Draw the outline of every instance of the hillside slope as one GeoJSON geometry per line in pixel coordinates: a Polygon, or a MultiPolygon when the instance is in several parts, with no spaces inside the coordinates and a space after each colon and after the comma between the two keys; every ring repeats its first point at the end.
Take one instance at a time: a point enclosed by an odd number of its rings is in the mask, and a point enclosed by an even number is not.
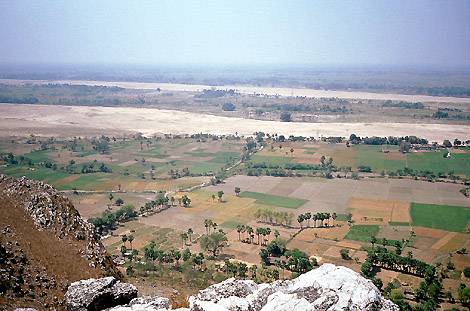
{"type": "Polygon", "coordinates": [[[24,179],[17,179],[0,175],[0,305],[8,309],[21,306],[35,307],[39,310],[63,309],[63,299],[64,293],[70,283],[81,279],[111,275],[118,278],[122,278],[98,237],[94,235],[91,225],[82,220],[78,212],[69,200],[61,195],[49,185],[40,182],[24,179]]]}

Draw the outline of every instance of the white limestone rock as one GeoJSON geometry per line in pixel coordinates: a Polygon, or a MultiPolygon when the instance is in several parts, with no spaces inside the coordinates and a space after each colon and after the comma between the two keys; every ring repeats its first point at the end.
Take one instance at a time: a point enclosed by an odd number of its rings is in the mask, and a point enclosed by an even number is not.
{"type": "MultiPolygon", "coordinates": [[[[399,311],[398,306],[385,299],[371,281],[366,279],[359,274],[347,268],[330,264],[323,264],[322,266],[304,274],[293,280],[279,281],[267,284],[258,284],[249,280],[237,280],[232,278],[220,283],[213,285],[189,298],[189,309],[183,308],[175,310],[186,311],[341,311],[399,311]]],[[[133,299],[129,304],[111,309],[109,311],[165,311],[172,310],[168,299],[159,297],[153,298],[146,297],[133,299]]]]}
{"type": "Polygon", "coordinates": [[[350,269],[329,264],[325,264],[318,268],[306,273],[293,280],[274,282],[270,284],[263,284],[257,285],[250,281],[230,279],[210,287],[189,299],[190,305],[190,310],[199,311],[225,310],[236,311],[276,311],[287,310],[291,311],[318,310],[331,311],[336,310],[379,311],[399,311],[398,307],[391,302],[383,298],[380,292],[371,282],[350,269]]]}

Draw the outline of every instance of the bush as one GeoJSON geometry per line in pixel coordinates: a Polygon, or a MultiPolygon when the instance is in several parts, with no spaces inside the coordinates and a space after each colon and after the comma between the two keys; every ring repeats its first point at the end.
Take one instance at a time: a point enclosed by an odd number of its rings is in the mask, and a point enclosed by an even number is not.
{"type": "Polygon", "coordinates": [[[346,260],[350,260],[352,259],[349,254],[349,250],[345,249],[341,249],[340,252],[340,256],[341,254],[342,259],[346,260]]]}
{"type": "Polygon", "coordinates": [[[282,112],[280,117],[281,121],[286,122],[290,122],[291,120],[291,113],[287,112],[282,112]]]}
{"type": "Polygon", "coordinates": [[[371,167],[362,165],[360,166],[358,166],[359,173],[360,172],[364,172],[368,173],[372,172],[372,171],[371,167]]]}
{"type": "Polygon", "coordinates": [[[225,111],[235,111],[236,107],[234,104],[230,103],[224,103],[222,106],[222,110],[225,111]]]}
{"type": "Polygon", "coordinates": [[[465,267],[463,271],[465,277],[470,278],[470,267],[465,267]]]}

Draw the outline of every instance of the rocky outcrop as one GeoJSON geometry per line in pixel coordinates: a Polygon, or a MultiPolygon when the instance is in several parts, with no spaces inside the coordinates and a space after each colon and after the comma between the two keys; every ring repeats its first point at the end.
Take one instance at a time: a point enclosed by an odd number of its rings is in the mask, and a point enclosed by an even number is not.
{"type": "Polygon", "coordinates": [[[122,277],[104,248],[99,237],[95,235],[92,225],[81,219],[79,214],[70,201],[48,185],[41,182],[32,181],[25,178],[17,179],[0,175],[0,306],[5,307],[7,311],[19,307],[33,307],[39,310],[62,309],[64,293],[70,283],[81,279],[96,278],[112,275],[118,278],[122,277]]]}
{"type": "Polygon", "coordinates": [[[123,304],[129,303],[132,299],[137,297],[137,289],[134,285],[126,283],[122,283],[113,277],[107,277],[99,279],[88,279],[72,283],[69,287],[65,295],[65,305],[67,310],[72,311],[97,311],[123,304]]]}
{"type": "Polygon", "coordinates": [[[86,242],[86,248],[81,251],[82,255],[89,261],[91,267],[97,267],[104,270],[107,274],[119,276],[119,272],[115,268],[100,239],[94,232],[92,225],[82,219],[70,200],[62,195],[51,186],[42,182],[28,179],[24,177],[18,179],[10,177],[4,175],[0,175],[0,189],[2,193],[24,209],[26,213],[30,216],[38,230],[46,230],[53,233],[59,239],[63,239],[66,237],[86,242]]]}
{"type": "MultiPolygon", "coordinates": [[[[118,306],[114,308],[110,309],[110,311],[160,311],[171,310],[171,306],[168,298],[158,297],[140,297],[132,300],[128,305],[122,306],[118,306]]],[[[176,309],[182,311],[187,310],[186,308],[176,309]]]]}
{"type": "Polygon", "coordinates": [[[251,281],[230,279],[212,286],[189,298],[190,310],[245,310],[253,311],[300,310],[304,311],[311,310],[384,310],[399,310],[397,306],[382,297],[381,293],[371,282],[350,269],[329,264],[325,264],[318,268],[306,273],[293,280],[275,282],[270,284],[257,284],[251,281]]]}
{"type": "MultiPolygon", "coordinates": [[[[326,311],[340,310],[361,311],[398,311],[399,309],[395,304],[383,298],[380,292],[371,282],[350,269],[330,264],[325,264],[320,267],[304,274],[293,280],[279,281],[267,284],[257,284],[250,280],[236,280],[232,278],[208,288],[189,298],[189,308],[182,308],[177,310],[196,311],[305,311],[311,310],[326,311]]],[[[158,297],[154,298],[136,298],[128,304],[115,307],[109,311],[165,311],[172,310],[167,299],[158,297]]],[[[80,297],[86,296],[76,288],[65,296],[72,298],[76,295],[80,297]]]]}

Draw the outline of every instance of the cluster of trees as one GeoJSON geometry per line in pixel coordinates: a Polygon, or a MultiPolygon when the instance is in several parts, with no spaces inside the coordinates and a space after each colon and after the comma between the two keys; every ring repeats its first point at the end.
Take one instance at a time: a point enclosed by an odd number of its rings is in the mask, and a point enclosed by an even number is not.
{"type": "Polygon", "coordinates": [[[102,154],[108,154],[110,151],[110,145],[109,147],[110,138],[105,136],[102,136],[98,139],[93,139],[91,142],[93,149],[102,154]]]}
{"type": "Polygon", "coordinates": [[[294,214],[292,213],[276,211],[268,208],[258,208],[255,213],[255,216],[258,220],[259,221],[271,224],[274,224],[289,227],[291,226],[294,218],[294,214]]]}
{"type": "Polygon", "coordinates": [[[449,113],[446,111],[444,111],[440,109],[438,109],[433,115],[434,118],[439,119],[444,119],[449,117],[449,113]]]}
{"type": "Polygon", "coordinates": [[[319,165],[299,163],[295,163],[277,164],[262,162],[255,162],[257,163],[248,162],[246,166],[246,171],[247,175],[252,176],[261,176],[263,175],[279,177],[283,177],[302,176],[306,174],[306,172],[313,173],[321,173],[322,176],[328,178],[332,178],[332,172],[339,170],[333,163],[332,158],[327,159],[323,157],[323,161],[319,165]]]}
{"type": "Polygon", "coordinates": [[[237,90],[231,89],[224,90],[218,89],[204,89],[201,93],[201,94],[196,95],[196,97],[201,98],[218,98],[226,96],[234,96],[240,94],[235,91],[237,90]]]}
{"type": "Polygon", "coordinates": [[[158,212],[175,205],[177,201],[180,207],[190,208],[191,200],[186,194],[177,199],[173,196],[169,197],[166,192],[160,190],[154,199],[146,202],[140,209],[141,212],[156,211],[158,212]]]}
{"type": "MultiPolygon", "coordinates": [[[[273,110],[288,112],[319,112],[317,111],[323,112],[342,113],[346,113],[352,111],[343,105],[338,107],[327,105],[319,105],[315,103],[306,104],[300,103],[271,103],[269,104],[264,104],[260,106],[264,109],[258,108],[256,110],[257,114],[261,114],[267,111],[275,111],[273,110]]],[[[257,107],[254,105],[244,104],[244,107],[257,107]]],[[[348,101],[344,100],[340,100],[342,104],[349,103],[348,101]]]]}
{"type": "Polygon", "coordinates": [[[188,238],[189,240],[189,242],[192,243],[192,237],[194,233],[193,229],[191,228],[189,228],[186,232],[182,232],[180,235],[181,239],[182,239],[182,243],[183,247],[186,245],[188,238]]]}
{"type": "Polygon", "coordinates": [[[107,173],[111,173],[112,171],[106,164],[102,162],[100,163],[97,162],[97,160],[93,160],[95,161],[85,164],[83,164],[82,167],[80,171],[83,174],[93,173],[100,172],[107,173]]]}
{"type": "Polygon", "coordinates": [[[328,213],[330,212],[322,213],[315,213],[313,214],[309,212],[306,213],[300,214],[299,214],[297,218],[297,220],[302,230],[303,226],[303,222],[307,221],[307,226],[305,227],[309,228],[310,226],[310,220],[314,221],[313,222],[313,226],[317,228],[317,221],[319,221],[319,227],[325,227],[323,226],[329,227],[330,225],[330,219],[334,219],[332,220],[335,221],[337,217],[337,213],[328,213]]]}
{"type": "Polygon", "coordinates": [[[457,175],[452,171],[446,172],[448,173],[443,172],[440,172],[436,173],[432,171],[428,170],[415,170],[406,167],[402,169],[398,169],[395,171],[390,171],[389,170],[388,175],[392,177],[399,176],[410,176],[418,178],[418,177],[425,178],[429,181],[433,181],[437,178],[448,178],[454,180],[459,180],[462,178],[461,177],[457,175]]]}
{"type": "Polygon", "coordinates": [[[297,249],[289,250],[286,247],[286,241],[280,238],[276,238],[267,245],[266,248],[261,249],[259,254],[261,259],[262,264],[266,266],[272,265],[273,261],[277,267],[283,270],[288,270],[292,272],[300,273],[304,273],[310,270],[315,266],[318,265],[317,261],[314,259],[310,260],[307,254],[297,249]]]}
{"type": "Polygon", "coordinates": [[[180,169],[182,170],[176,169],[171,169],[168,173],[169,176],[174,179],[181,178],[186,176],[190,176],[191,174],[189,168],[185,167],[187,168],[180,169]]]}
{"type": "Polygon", "coordinates": [[[425,107],[425,105],[420,102],[407,102],[403,101],[395,102],[390,100],[386,100],[382,105],[382,107],[391,107],[395,108],[412,109],[424,109],[425,107]]]}
{"type": "MultiPolygon", "coordinates": [[[[223,268],[224,272],[233,277],[237,277],[237,276],[243,279],[247,277],[247,274],[249,270],[248,265],[242,262],[232,261],[226,259],[224,262],[223,268]]],[[[255,272],[256,274],[256,269],[255,272]]]]}
{"type": "Polygon", "coordinates": [[[418,288],[415,292],[415,297],[418,304],[414,308],[414,310],[436,310],[439,305],[439,300],[443,289],[442,280],[437,274],[436,267],[429,265],[428,266],[423,276],[424,280],[420,284],[418,288]]]}
{"type": "Polygon", "coordinates": [[[224,247],[228,246],[228,240],[226,236],[226,234],[223,230],[219,229],[219,231],[216,231],[209,234],[203,235],[200,239],[200,243],[201,249],[202,249],[207,252],[210,252],[213,257],[217,257],[217,256],[221,251],[224,247]]]}
{"type": "MultiPolygon", "coordinates": [[[[238,240],[243,242],[252,244],[255,237],[255,233],[257,236],[257,244],[260,245],[267,245],[269,235],[271,234],[271,228],[267,227],[268,228],[259,227],[255,229],[254,230],[251,226],[245,225],[237,225],[238,239],[238,240]],[[247,236],[245,238],[245,234],[246,232],[247,236]],[[261,236],[263,237],[261,240],[261,236]]],[[[275,237],[279,236],[279,232],[275,231],[275,237]]]]}
{"type": "MultiPolygon", "coordinates": [[[[12,165],[16,165],[20,163],[24,163],[24,161],[27,161],[25,157],[23,156],[16,156],[12,153],[11,152],[3,155],[2,156],[2,160],[6,163],[12,165]]],[[[33,166],[33,162],[31,160],[27,163],[29,163],[33,166]]]]}
{"type": "Polygon", "coordinates": [[[0,94],[0,102],[3,103],[7,103],[26,104],[35,104],[39,102],[39,100],[37,97],[31,96],[24,96],[6,95],[0,94]]]}
{"type": "Polygon", "coordinates": [[[378,246],[369,250],[368,255],[366,260],[362,266],[361,270],[365,275],[370,276],[370,274],[373,270],[372,266],[396,271],[403,273],[410,274],[422,277],[425,275],[426,271],[430,266],[424,262],[414,258],[413,257],[411,252],[408,252],[407,256],[399,256],[398,251],[394,252],[390,252],[386,247],[378,246]]]}
{"type": "Polygon", "coordinates": [[[155,242],[152,241],[144,247],[144,258],[153,262],[157,261],[161,264],[179,265],[181,258],[185,262],[190,262],[194,268],[200,268],[203,266],[205,257],[203,253],[192,254],[190,250],[187,248],[183,251],[172,249],[165,251],[158,249],[155,242]]]}
{"type": "Polygon", "coordinates": [[[113,212],[108,210],[104,212],[100,216],[93,218],[88,219],[89,223],[93,224],[96,230],[100,234],[102,234],[109,231],[114,229],[117,222],[121,221],[125,221],[129,219],[133,218],[137,216],[137,212],[135,210],[134,206],[130,204],[126,204],[113,212]]]}
{"type": "Polygon", "coordinates": [[[394,137],[395,136],[383,137],[379,137],[375,136],[371,137],[360,137],[355,134],[351,134],[348,141],[352,144],[356,144],[379,145],[399,145],[403,141],[408,142],[411,144],[428,144],[428,140],[414,136],[394,137]]]}

